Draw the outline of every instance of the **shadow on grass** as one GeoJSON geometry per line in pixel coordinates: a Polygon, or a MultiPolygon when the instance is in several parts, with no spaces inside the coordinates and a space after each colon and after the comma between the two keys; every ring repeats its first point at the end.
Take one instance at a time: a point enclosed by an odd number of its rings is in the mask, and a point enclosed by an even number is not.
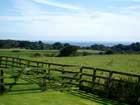
{"type": "Polygon", "coordinates": [[[27,82],[27,83],[22,82],[20,83],[7,83],[6,86],[7,90],[6,91],[7,94],[27,94],[30,93],[28,94],[33,93],[37,93],[42,92],[40,87],[33,87],[35,86],[31,83],[27,82]],[[19,86],[21,87],[18,87],[19,86]],[[28,87],[29,86],[31,87],[28,87]]]}
{"type": "Polygon", "coordinates": [[[38,93],[43,92],[39,89],[41,88],[34,88],[30,89],[19,89],[8,91],[7,94],[17,95],[18,94],[27,94],[34,93],[38,93]]]}
{"type": "MultiPolygon", "coordinates": [[[[47,87],[47,92],[50,88],[51,89],[55,91],[61,91],[62,93],[65,92],[69,94],[71,94],[75,96],[77,96],[81,98],[85,99],[98,103],[102,105],[127,105],[113,100],[108,99],[104,97],[99,96],[91,93],[87,93],[83,91],[81,91],[77,89],[69,89],[67,90],[66,88],[66,91],[64,87],[63,90],[61,86],[58,86],[54,84],[52,85],[53,84],[49,84],[47,87]]],[[[13,89],[6,93],[13,95],[22,94],[38,93],[41,93],[42,92],[40,88],[29,87],[28,89],[18,89],[20,88],[13,89]]],[[[30,85],[30,83],[18,83],[15,85],[30,85]]]]}
{"type": "Polygon", "coordinates": [[[83,91],[78,90],[74,90],[72,91],[67,92],[71,94],[72,94],[72,95],[80,97],[86,99],[96,102],[103,105],[126,105],[128,104],[121,103],[117,101],[112,100],[102,97],[100,97],[100,96],[89,93],[87,93],[83,91]]]}

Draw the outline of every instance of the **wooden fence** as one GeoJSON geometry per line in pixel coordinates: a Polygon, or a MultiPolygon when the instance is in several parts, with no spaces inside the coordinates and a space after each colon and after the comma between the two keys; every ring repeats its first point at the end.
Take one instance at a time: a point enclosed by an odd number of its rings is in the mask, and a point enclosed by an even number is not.
{"type": "Polygon", "coordinates": [[[24,68],[30,68],[39,72],[41,70],[45,70],[46,75],[46,79],[60,81],[62,85],[69,85],[78,87],[81,90],[88,92],[100,94],[104,95],[110,98],[117,99],[131,103],[138,104],[140,103],[140,75],[128,73],[121,72],[108,70],[97,68],[81,66],[73,65],[69,65],[59,64],[44,62],[34,61],[20,58],[12,57],[0,56],[0,69],[1,67],[0,76],[0,91],[2,94],[3,88],[5,86],[2,85],[4,81],[3,77],[4,71],[4,69],[24,68]],[[131,102],[130,100],[131,98],[131,102]]]}

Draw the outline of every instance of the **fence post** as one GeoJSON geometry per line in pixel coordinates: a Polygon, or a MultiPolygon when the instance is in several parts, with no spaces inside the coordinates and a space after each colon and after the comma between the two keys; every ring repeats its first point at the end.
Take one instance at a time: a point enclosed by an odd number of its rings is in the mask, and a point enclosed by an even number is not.
{"type": "Polygon", "coordinates": [[[7,68],[8,62],[8,58],[6,56],[5,61],[5,68],[7,68]]]}
{"type": "Polygon", "coordinates": [[[2,65],[2,57],[0,57],[0,68],[2,65]]]}
{"type": "Polygon", "coordinates": [[[27,60],[27,65],[28,69],[30,66],[30,62],[31,61],[27,60]]]}
{"type": "Polygon", "coordinates": [[[17,58],[17,67],[20,67],[20,60],[21,59],[17,58]]]}
{"type": "Polygon", "coordinates": [[[93,71],[92,84],[92,89],[93,89],[95,85],[96,75],[96,69],[95,67],[93,71]]]}
{"type": "Polygon", "coordinates": [[[47,87],[46,80],[46,70],[43,70],[43,74],[41,75],[43,75],[42,79],[41,83],[42,81],[41,86],[41,90],[44,91],[45,91],[47,87]]]}
{"type": "Polygon", "coordinates": [[[39,62],[37,62],[37,69],[39,69],[39,62]]]}
{"type": "Polygon", "coordinates": [[[12,60],[12,70],[14,67],[15,59],[13,57],[12,60]]]}
{"type": "Polygon", "coordinates": [[[37,74],[39,74],[39,62],[35,62],[37,63],[37,74]]]}
{"type": "Polygon", "coordinates": [[[62,87],[63,87],[65,83],[64,82],[64,74],[65,74],[63,66],[62,67],[62,85],[61,83],[62,87]]]}
{"type": "Polygon", "coordinates": [[[113,72],[111,71],[110,70],[109,75],[107,83],[107,87],[108,89],[107,93],[107,97],[110,97],[111,96],[111,92],[112,82],[112,78],[113,72]]]}
{"type": "Polygon", "coordinates": [[[48,80],[52,79],[51,78],[50,73],[51,72],[50,67],[52,65],[48,64],[48,80]]]}
{"type": "Polygon", "coordinates": [[[3,94],[4,92],[4,71],[2,70],[0,70],[0,94],[3,94]]]}
{"type": "Polygon", "coordinates": [[[21,69],[21,59],[19,59],[19,66],[21,69]]]}
{"type": "Polygon", "coordinates": [[[42,63],[41,62],[41,67],[44,68],[44,64],[42,63]]]}
{"type": "Polygon", "coordinates": [[[139,91],[140,87],[140,75],[138,78],[138,87],[137,91],[138,95],[137,103],[140,104],[140,89],[139,91]]]}
{"type": "Polygon", "coordinates": [[[82,90],[83,83],[82,79],[83,73],[82,74],[83,70],[83,67],[80,68],[79,79],[79,90],[82,90]]]}

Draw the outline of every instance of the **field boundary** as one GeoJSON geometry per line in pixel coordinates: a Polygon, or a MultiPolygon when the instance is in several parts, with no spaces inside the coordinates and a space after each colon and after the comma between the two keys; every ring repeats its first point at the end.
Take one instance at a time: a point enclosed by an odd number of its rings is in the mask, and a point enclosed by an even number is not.
{"type": "MultiPolygon", "coordinates": [[[[116,100],[124,101],[130,103],[140,104],[140,75],[131,73],[129,73],[114,71],[92,67],[88,67],[75,65],[69,65],[53,63],[43,62],[35,61],[19,58],[14,57],[0,56],[0,69],[1,67],[0,74],[0,93],[3,93],[4,89],[4,69],[11,69],[18,68],[25,69],[29,69],[29,71],[34,70],[35,70],[37,74],[40,73],[42,73],[42,69],[46,75],[46,77],[41,77],[43,78],[42,80],[44,81],[44,78],[50,81],[52,80],[56,80],[57,81],[58,80],[54,78],[56,74],[57,73],[62,85],[62,86],[66,86],[66,84],[70,86],[75,86],[79,88],[79,90],[80,90],[92,93],[100,94],[105,96],[109,98],[118,99],[116,100]]],[[[47,85],[42,85],[45,86],[47,85]]]]}

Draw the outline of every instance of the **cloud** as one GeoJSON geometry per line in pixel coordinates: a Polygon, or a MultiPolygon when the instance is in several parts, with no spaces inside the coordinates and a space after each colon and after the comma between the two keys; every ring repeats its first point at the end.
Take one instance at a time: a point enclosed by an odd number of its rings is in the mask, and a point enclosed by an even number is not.
{"type": "MultiPolygon", "coordinates": [[[[11,18],[11,21],[15,19],[19,20],[22,19],[24,20],[22,24],[18,23],[18,25],[22,26],[25,34],[27,39],[28,35],[32,38],[41,39],[41,38],[45,40],[53,39],[64,40],[82,40],[80,39],[87,40],[97,40],[101,41],[106,40],[125,40],[135,40],[140,39],[139,35],[140,33],[139,29],[140,25],[140,21],[138,21],[140,17],[139,15],[137,16],[125,15],[112,13],[106,12],[96,12],[96,14],[92,13],[98,17],[94,18],[87,16],[86,17],[87,13],[81,15],[80,13],[76,15],[56,15],[48,16],[44,15],[37,17],[20,17],[16,18],[12,17],[7,17],[7,18],[11,18]]],[[[5,16],[3,19],[7,20],[5,16]]]]}
{"type": "Polygon", "coordinates": [[[140,2],[140,0],[131,0],[135,2],[140,2]]]}
{"type": "MultiPolygon", "coordinates": [[[[140,20],[139,22],[140,15],[122,14],[111,12],[91,11],[89,12],[85,11],[81,11],[81,10],[75,13],[71,12],[65,12],[48,11],[47,8],[41,8],[35,3],[31,1],[34,1],[38,3],[41,1],[45,1],[46,2],[42,4],[47,4],[48,1],[42,0],[13,0],[15,4],[14,8],[22,15],[12,16],[0,16],[0,32],[4,31],[7,32],[14,32],[21,33],[25,36],[23,37],[29,39],[35,39],[40,40],[38,39],[49,40],[79,40],[83,39],[84,40],[96,40],[100,41],[109,40],[111,41],[116,40],[136,40],[140,39],[140,33],[139,29],[140,25],[140,20]]],[[[65,8],[73,10],[78,10],[74,8],[76,7],[64,7],[69,4],[62,5],[61,3],[61,6],[57,4],[50,5],[61,8],[65,8]]],[[[132,6],[131,9],[133,9],[132,6]]]]}
{"type": "Polygon", "coordinates": [[[127,2],[140,2],[140,0],[111,0],[109,1],[113,1],[124,2],[124,1],[127,2]]]}
{"type": "Polygon", "coordinates": [[[38,3],[45,4],[56,7],[60,8],[73,10],[77,10],[81,9],[81,8],[73,5],[61,3],[55,2],[53,2],[49,0],[31,0],[38,3]]]}
{"type": "Polygon", "coordinates": [[[130,6],[126,7],[126,9],[134,11],[140,11],[140,5],[136,5],[138,6],[130,6]]]}

